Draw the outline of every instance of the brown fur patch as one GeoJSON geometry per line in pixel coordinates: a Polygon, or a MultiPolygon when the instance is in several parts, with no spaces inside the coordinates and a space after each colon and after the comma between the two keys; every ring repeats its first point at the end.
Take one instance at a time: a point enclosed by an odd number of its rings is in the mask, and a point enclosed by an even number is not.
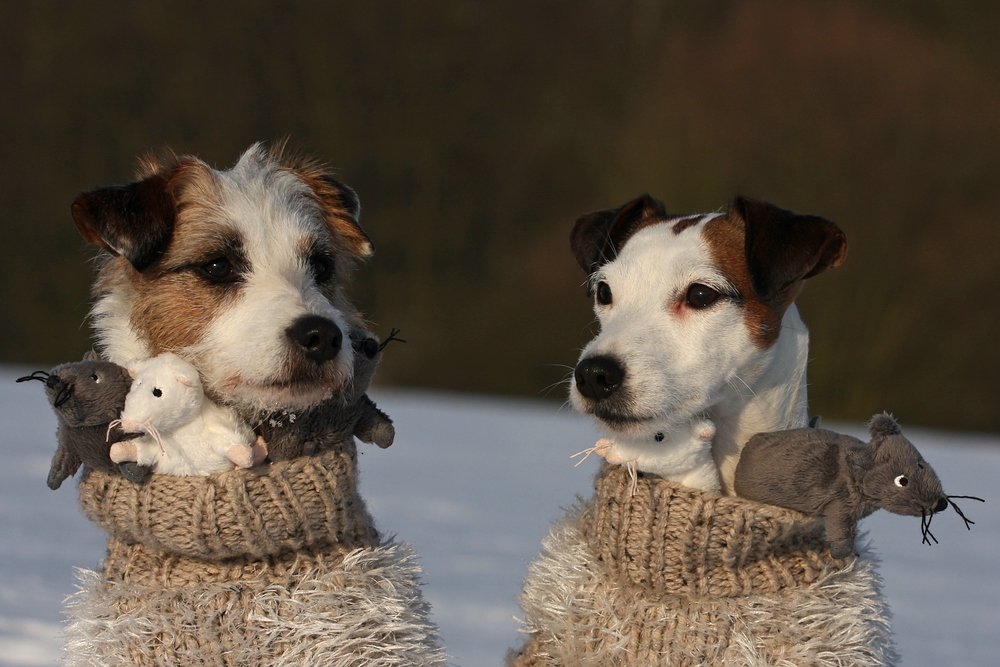
{"type": "Polygon", "coordinates": [[[690,227],[698,224],[703,217],[699,216],[680,220],[673,224],[672,229],[675,235],[678,235],[690,227]]]}
{"type": "Polygon", "coordinates": [[[280,155],[273,157],[285,168],[292,172],[309,188],[321,210],[325,221],[340,239],[340,244],[355,256],[362,258],[370,257],[375,252],[371,241],[359,224],[360,206],[356,195],[350,188],[331,177],[320,163],[314,160],[300,157],[287,157],[280,155]]]}
{"type": "Polygon", "coordinates": [[[763,349],[771,347],[779,337],[782,318],[798,293],[798,287],[789,290],[774,302],[764,303],[757,298],[753,290],[746,259],[744,225],[743,221],[729,213],[724,216],[715,218],[706,223],[703,233],[711,254],[720,270],[736,288],[742,300],[745,324],[755,345],[763,349]]]}

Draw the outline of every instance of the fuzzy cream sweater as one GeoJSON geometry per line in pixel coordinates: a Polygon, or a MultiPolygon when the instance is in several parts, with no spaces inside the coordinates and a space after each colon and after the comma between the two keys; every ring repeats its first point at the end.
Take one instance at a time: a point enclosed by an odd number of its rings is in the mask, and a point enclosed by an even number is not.
{"type": "Polygon", "coordinates": [[[896,659],[890,636],[889,616],[872,557],[865,550],[857,559],[833,560],[826,549],[820,524],[796,512],[687,488],[654,476],[640,475],[636,494],[631,496],[629,474],[620,466],[605,466],[595,479],[595,496],[573,509],[553,527],[540,557],[531,565],[521,598],[526,644],[508,655],[508,667],[671,666],[725,665],[729,667],[854,666],[892,665],[896,659]]]}
{"type": "Polygon", "coordinates": [[[342,445],[320,454],[204,477],[154,476],[143,486],[97,471],[88,471],[80,483],[80,501],[87,516],[109,532],[108,553],[101,572],[83,571],[80,590],[70,601],[66,665],[303,666],[388,667],[445,665],[445,658],[418,584],[420,570],[411,547],[382,540],[357,491],[356,448],[352,438],[342,445]]]}

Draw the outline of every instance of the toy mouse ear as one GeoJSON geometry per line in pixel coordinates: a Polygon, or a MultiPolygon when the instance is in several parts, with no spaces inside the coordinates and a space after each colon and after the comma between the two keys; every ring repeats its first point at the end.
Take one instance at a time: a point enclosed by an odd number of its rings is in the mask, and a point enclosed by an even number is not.
{"type": "Polygon", "coordinates": [[[895,419],[889,413],[884,413],[873,416],[868,425],[869,431],[873,439],[876,438],[881,438],[892,435],[900,435],[901,431],[895,419]]]}
{"type": "Polygon", "coordinates": [[[75,223],[84,239],[128,260],[138,272],[144,270],[162,256],[171,238],[175,219],[175,204],[168,188],[168,178],[161,174],[154,174],[146,179],[126,185],[118,185],[99,188],[80,194],[72,204],[71,211],[75,223]]]}
{"type": "Polygon", "coordinates": [[[772,302],[797,282],[814,276],[841,263],[847,252],[846,237],[836,224],[818,216],[800,215],[764,202],[737,196],[729,210],[745,222],[745,254],[754,294],[764,302],[772,302]]]}
{"type": "Polygon", "coordinates": [[[186,376],[182,374],[176,374],[175,379],[177,383],[188,388],[192,388],[197,386],[191,379],[186,376]]]}
{"type": "Polygon", "coordinates": [[[666,210],[662,203],[646,193],[617,208],[598,211],[584,215],[577,220],[571,232],[570,241],[571,250],[577,262],[588,275],[592,273],[605,263],[612,261],[628,239],[643,227],[653,221],[666,215],[666,210]]]}

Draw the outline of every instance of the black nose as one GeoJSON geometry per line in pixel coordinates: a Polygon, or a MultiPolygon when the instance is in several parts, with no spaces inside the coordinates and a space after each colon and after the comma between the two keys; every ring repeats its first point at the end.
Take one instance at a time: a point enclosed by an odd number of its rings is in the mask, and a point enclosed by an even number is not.
{"type": "Polygon", "coordinates": [[[335,358],[340,350],[343,336],[341,330],[332,320],[316,315],[310,315],[299,318],[285,331],[288,337],[304,354],[307,358],[319,364],[335,358]]]}
{"type": "Polygon", "coordinates": [[[575,373],[575,380],[578,391],[585,397],[595,400],[601,400],[610,396],[620,387],[625,375],[624,369],[614,358],[607,356],[598,356],[585,359],[576,366],[575,373]]]}
{"type": "Polygon", "coordinates": [[[942,497],[938,501],[933,509],[933,512],[942,512],[948,508],[948,504],[947,499],[942,497]]]}

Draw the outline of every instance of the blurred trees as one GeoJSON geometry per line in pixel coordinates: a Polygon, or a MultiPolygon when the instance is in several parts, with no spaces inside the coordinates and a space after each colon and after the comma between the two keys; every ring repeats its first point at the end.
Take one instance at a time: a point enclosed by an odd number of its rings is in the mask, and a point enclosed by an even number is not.
{"type": "Polygon", "coordinates": [[[565,239],[580,213],[619,204],[645,190],[661,198],[672,211],[714,211],[740,192],[837,221],[849,235],[850,251],[845,266],[810,283],[799,302],[813,339],[810,375],[812,410],[827,417],[863,419],[886,408],[906,423],[999,430],[1000,282],[997,269],[1000,150],[1000,49],[995,45],[998,11],[991,2],[576,2],[242,2],[238,13],[219,4],[186,2],[26,3],[0,0],[0,240],[0,347],[6,360],[48,364],[77,356],[89,346],[85,318],[92,251],[79,239],[68,214],[69,202],[83,189],[128,179],[137,154],[164,144],[227,168],[251,142],[288,137],[329,162],[361,194],[364,224],[376,243],[376,258],[356,276],[352,294],[382,333],[399,326],[409,344],[392,348],[378,374],[380,383],[538,395],[564,378],[590,333],[590,308],[565,239]]]}

